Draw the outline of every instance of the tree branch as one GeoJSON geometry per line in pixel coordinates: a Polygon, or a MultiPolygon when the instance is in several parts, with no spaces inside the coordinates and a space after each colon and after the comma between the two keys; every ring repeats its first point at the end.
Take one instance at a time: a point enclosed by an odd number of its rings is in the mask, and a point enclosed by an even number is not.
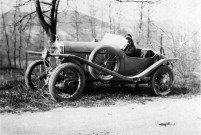
{"type": "Polygon", "coordinates": [[[58,8],[60,1],[61,0],[58,0],[56,4],[55,11],[55,16],[54,20],[55,22],[54,23],[56,27],[57,24],[57,20],[58,12],[58,8]]]}
{"type": "Polygon", "coordinates": [[[51,26],[54,26],[55,21],[54,23],[55,8],[56,8],[55,5],[57,1],[58,0],[52,0],[52,6],[50,14],[51,21],[50,19],[51,22],[50,23],[51,26]]]}
{"type": "Polygon", "coordinates": [[[137,2],[144,3],[142,2],[151,4],[158,3],[162,0],[155,1],[151,1],[139,0],[117,0],[115,1],[122,2],[137,2]]]}
{"type": "Polygon", "coordinates": [[[53,4],[43,1],[39,2],[46,5],[50,5],[51,6],[53,4]]]}
{"type": "Polygon", "coordinates": [[[32,18],[32,16],[30,15],[28,20],[22,29],[23,32],[26,28],[28,24],[32,18]]]}
{"type": "Polygon", "coordinates": [[[44,17],[48,18],[50,20],[52,19],[47,15],[43,13],[44,17]]]}
{"type": "MultiPolygon", "coordinates": [[[[20,20],[15,23],[15,25],[19,25],[17,24],[20,23],[27,17],[37,12],[35,11],[31,12],[30,13],[23,16],[20,20]]],[[[45,10],[47,11],[42,11],[42,13],[45,13],[51,11],[49,10],[45,10]]]]}
{"type": "Polygon", "coordinates": [[[39,20],[42,26],[48,35],[49,32],[49,28],[50,26],[45,20],[43,14],[41,10],[40,2],[41,1],[37,0],[35,2],[36,10],[37,14],[38,13],[39,20]]]}
{"type": "Polygon", "coordinates": [[[20,20],[15,23],[17,26],[17,24],[22,22],[24,18],[25,19],[28,15],[29,16],[37,12],[35,11],[32,12],[23,16],[20,20]]]}
{"type": "Polygon", "coordinates": [[[151,24],[155,26],[155,27],[159,29],[169,38],[170,38],[168,34],[165,32],[167,31],[165,31],[161,28],[157,26],[157,25],[152,22],[150,22],[151,24]]]}
{"type": "Polygon", "coordinates": [[[29,0],[27,1],[26,1],[22,4],[20,4],[16,6],[13,7],[17,8],[15,7],[20,7],[25,5],[31,2],[32,1],[34,0],[29,0]]]}

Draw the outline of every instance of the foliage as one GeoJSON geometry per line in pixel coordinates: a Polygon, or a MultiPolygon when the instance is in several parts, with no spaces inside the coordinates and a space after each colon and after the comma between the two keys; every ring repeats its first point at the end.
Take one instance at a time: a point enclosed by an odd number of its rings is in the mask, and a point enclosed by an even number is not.
{"type": "Polygon", "coordinates": [[[201,75],[198,71],[197,73],[193,72],[195,73],[189,73],[185,76],[184,77],[182,76],[183,77],[176,75],[175,77],[175,81],[173,90],[172,94],[178,95],[183,94],[189,94],[187,93],[195,95],[199,93],[200,95],[201,89],[201,75]]]}

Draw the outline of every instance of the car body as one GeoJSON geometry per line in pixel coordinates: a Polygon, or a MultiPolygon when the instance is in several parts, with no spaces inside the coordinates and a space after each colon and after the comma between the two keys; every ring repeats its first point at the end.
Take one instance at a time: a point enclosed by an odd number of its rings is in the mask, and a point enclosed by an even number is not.
{"type": "MultiPolygon", "coordinates": [[[[165,57],[159,54],[160,53],[155,52],[150,49],[137,49],[137,53],[138,51],[140,53],[138,57],[128,57],[122,49],[120,49],[123,43],[127,44],[126,43],[126,41],[121,42],[120,45],[118,41],[120,37],[124,39],[120,39],[122,40],[126,40],[125,38],[118,35],[112,34],[106,34],[100,42],[82,42],[62,41],[58,42],[60,43],[55,43],[54,46],[59,46],[59,51],[53,51],[57,52],[61,54],[73,54],[77,56],[81,57],[85,59],[88,59],[91,53],[96,47],[103,46],[109,46],[113,48],[117,53],[119,58],[120,58],[120,68],[118,72],[123,75],[127,75],[132,76],[130,75],[135,75],[143,71],[151,65],[156,61],[161,58],[163,58],[165,57]],[[146,57],[146,55],[148,52],[152,52],[153,55],[148,57],[146,57]]],[[[52,47],[54,48],[58,48],[58,47],[52,47]]]]}
{"type": "MultiPolygon", "coordinates": [[[[170,68],[172,61],[177,60],[176,58],[168,58],[150,49],[136,49],[136,57],[128,57],[125,53],[121,48],[127,44],[127,40],[123,36],[111,34],[106,34],[103,39],[99,42],[83,42],[61,41],[56,41],[50,49],[50,51],[44,50],[42,53],[30,51],[27,53],[37,54],[41,54],[43,58],[44,63],[46,70],[46,75],[44,78],[46,83],[49,87],[50,92],[52,96],[56,101],[60,101],[73,100],[79,96],[83,90],[86,83],[90,83],[96,81],[100,81],[106,83],[113,83],[117,82],[124,83],[131,83],[135,84],[144,83],[149,83],[152,89],[156,95],[166,95],[170,93],[173,82],[173,74],[170,68]],[[74,88],[73,93],[68,97],[63,97],[58,93],[69,93],[65,90],[73,88],[74,88]],[[165,77],[166,74],[169,78],[168,82],[165,77]],[[157,89],[167,89],[162,91],[157,89]]],[[[34,69],[32,63],[32,68],[28,68],[27,73],[27,77],[25,77],[26,84],[30,88],[31,79],[30,75],[32,71],[29,69],[34,69]]]]}

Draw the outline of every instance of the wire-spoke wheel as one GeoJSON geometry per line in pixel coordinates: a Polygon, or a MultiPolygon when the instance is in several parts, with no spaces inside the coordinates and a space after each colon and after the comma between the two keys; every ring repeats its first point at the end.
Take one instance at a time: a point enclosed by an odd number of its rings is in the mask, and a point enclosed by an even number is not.
{"type": "Polygon", "coordinates": [[[40,89],[43,88],[46,83],[45,82],[46,77],[47,79],[47,75],[45,67],[43,60],[37,60],[33,62],[28,66],[28,67],[25,74],[25,82],[28,88],[32,90],[40,89]]]}
{"type": "Polygon", "coordinates": [[[169,94],[171,92],[174,78],[172,71],[168,66],[162,66],[158,68],[153,75],[151,79],[151,83],[150,84],[151,88],[155,95],[160,96],[165,96],[169,94]]]}
{"type": "MultiPolygon", "coordinates": [[[[102,67],[106,68],[112,71],[118,72],[118,71],[120,67],[120,61],[115,49],[109,46],[102,46],[95,48],[92,52],[89,57],[89,61],[96,64],[101,66],[102,67]]],[[[89,71],[94,78],[104,81],[108,81],[112,79],[113,77],[113,76],[109,74],[94,68],[90,67],[89,66],[89,71]]]]}
{"type": "Polygon", "coordinates": [[[53,72],[49,80],[49,89],[50,93],[54,100],[59,101],[57,102],[67,101],[71,101],[76,99],[82,92],[84,88],[85,84],[85,77],[84,72],[81,67],[73,63],[66,63],[59,65],[53,72]]]}

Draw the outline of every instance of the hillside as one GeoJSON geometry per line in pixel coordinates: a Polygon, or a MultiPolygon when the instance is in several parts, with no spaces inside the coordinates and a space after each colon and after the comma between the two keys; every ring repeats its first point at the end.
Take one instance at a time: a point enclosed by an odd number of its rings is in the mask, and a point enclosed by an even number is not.
{"type": "MultiPolygon", "coordinates": [[[[98,19],[78,12],[77,17],[78,27],[77,25],[78,29],[79,40],[82,41],[91,41],[92,39],[91,29],[91,25],[90,20],[92,19],[95,25],[95,31],[97,34],[96,38],[97,37],[99,40],[101,37],[101,31],[102,33],[102,34],[107,32],[109,31],[109,27],[108,23],[102,21],[98,19]]],[[[75,36],[76,34],[76,29],[75,12],[73,11],[69,11],[65,12],[59,13],[58,18],[57,30],[58,34],[62,39],[67,40],[76,40],[75,36]]]]}
{"type": "MultiPolygon", "coordinates": [[[[92,19],[95,25],[95,31],[97,34],[97,38],[100,39],[104,33],[108,32],[109,30],[109,26],[107,22],[103,22],[100,20],[84,14],[78,12],[77,14],[78,24],[78,30],[79,40],[82,41],[91,41],[92,39],[91,28],[90,19],[92,19]]],[[[65,11],[67,12],[62,12],[58,14],[57,33],[60,37],[60,39],[67,40],[76,40],[75,35],[76,35],[75,20],[75,12],[73,11],[65,11]]],[[[38,33],[40,33],[41,26],[40,25],[36,14],[34,14],[32,19],[31,21],[33,26],[32,29],[32,37],[37,36],[38,33]]],[[[13,26],[14,20],[15,11],[11,10],[11,11],[4,13],[6,24],[8,27],[13,26]]],[[[28,25],[26,24],[29,20],[29,16],[25,17],[22,22],[23,26],[28,25]]],[[[15,22],[17,22],[20,20],[19,13],[16,14],[15,22]]],[[[21,14],[21,18],[29,13],[23,12],[21,14]]],[[[0,23],[2,23],[2,19],[1,18],[0,23]]]]}

